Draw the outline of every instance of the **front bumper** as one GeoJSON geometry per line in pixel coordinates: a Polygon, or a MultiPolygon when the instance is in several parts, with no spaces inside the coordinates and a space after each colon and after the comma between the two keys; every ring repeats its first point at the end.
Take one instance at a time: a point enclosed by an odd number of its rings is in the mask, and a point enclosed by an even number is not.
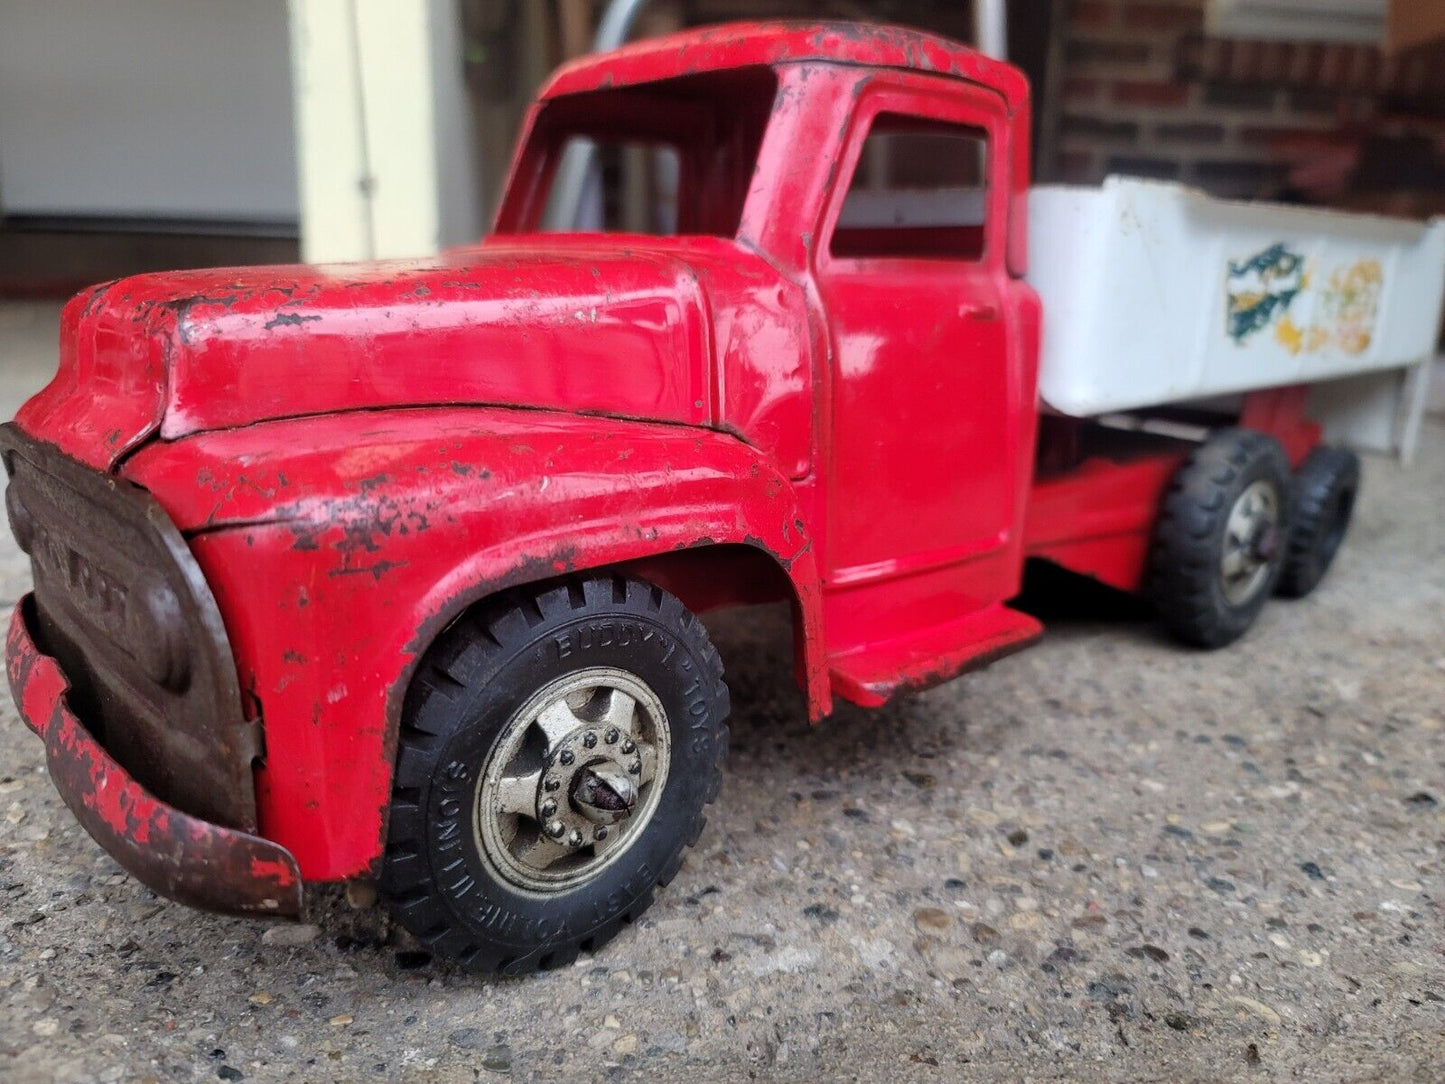
{"type": "Polygon", "coordinates": [[[70,709],[65,696],[70,684],[56,660],[40,651],[31,632],[32,597],[27,595],[14,609],[7,638],[7,671],[12,694],[25,723],[44,740],[49,776],[76,817],[101,846],[137,879],[159,894],[188,905],[220,913],[296,917],[301,911],[302,883],[297,862],[288,850],[270,841],[186,814],[154,797],[108,754],[70,709]]]}

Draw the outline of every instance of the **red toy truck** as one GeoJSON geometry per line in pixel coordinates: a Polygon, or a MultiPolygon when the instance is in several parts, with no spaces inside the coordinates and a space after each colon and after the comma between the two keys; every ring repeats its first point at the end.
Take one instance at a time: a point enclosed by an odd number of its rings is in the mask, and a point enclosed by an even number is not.
{"type": "MultiPolygon", "coordinates": [[[[219,911],[295,917],[305,882],[374,878],[402,923],[431,948],[475,969],[515,972],[562,964],[606,941],[675,874],[718,789],[727,741],[728,696],[719,659],[695,613],[733,604],[788,600],[796,623],[795,671],[816,719],[840,697],[865,706],[957,675],[1033,643],[1042,627],[1011,605],[1027,558],[1044,558],[1154,600],[1167,627],[1187,642],[1216,647],[1242,634],[1270,595],[1313,588],[1338,548],[1358,480],[1353,455],[1326,447],[1304,409],[1315,377],[1394,369],[1429,352],[1374,319],[1391,287],[1366,267],[1355,293],[1376,292],[1367,318],[1328,299],[1330,244],[1386,245],[1382,275],[1421,246],[1439,256],[1440,230],[1310,241],[1272,215],[1244,227],[1283,230],[1281,244],[1225,253],[1205,288],[1164,288],[1159,267],[1142,302],[1120,281],[1101,309],[1068,294],[1045,326],[1049,274],[1098,290],[1097,252],[1066,244],[1030,284],[1028,90],[1018,71],[944,40],[897,29],[791,24],[718,27],[642,43],[562,68],[530,111],[492,237],[434,260],[355,266],[233,269],[136,276],[86,290],[63,311],[59,375],[0,432],[13,534],[32,560],[35,590],[16,607],[8,639],[8,678],[24,719],[44,740],[52,780],[93,837],[157,893],[219,911]],[[594,230],[539,233],[559,159],[575,138],[594,140],[603,170],[640,160],[652,196],[627,208],[593,196],[594,230]],[[1090,351],[1079,327],[1120,358],[1121,380],[1061,369],[1049,399],[1050,343],[1090,351]],[[1154,324],[1178,302],[1206,312],[1188,358],[1148,347],[1154,324]]],[[[1113,212],[1067,207],[1036,193],[1060,238],[1113,212]]],[[[1189,204],[1177,189],[1124,185],[1112,200],[1189,204]]]]}

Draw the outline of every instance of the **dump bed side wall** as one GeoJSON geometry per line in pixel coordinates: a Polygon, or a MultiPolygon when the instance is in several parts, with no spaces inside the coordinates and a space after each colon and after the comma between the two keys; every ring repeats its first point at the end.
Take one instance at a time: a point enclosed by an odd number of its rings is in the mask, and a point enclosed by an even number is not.
{"type": "Polygon", "coordinates": [[[1178,185],[1110,178],[1101,188],[1041,187],[1031,195],[1031,281],[1044,300],[1045,318],[1040,384],[1043,401],[1060,412],[1081,417],[1268,387],[1316,382],[1415,365],[1433,352],[1445,282],[1445,220],[1432,225],[1361,215],[1217,200],[1178,185]]]}

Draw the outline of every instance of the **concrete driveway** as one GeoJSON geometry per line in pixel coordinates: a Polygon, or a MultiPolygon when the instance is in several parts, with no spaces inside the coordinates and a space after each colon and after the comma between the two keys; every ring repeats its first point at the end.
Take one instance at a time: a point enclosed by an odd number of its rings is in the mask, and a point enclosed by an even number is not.
{"type": "MultiPolygon", "coordinates": [[[[41,748],[3,697],[0,737],[0,1080],[435,1080],[546,1079],[951,1081],[965,1079],[1438,1081],[1445,1070],[1445,502],[1445,421],[1431,420],[1414,470],[1370,460],[1355,527],[1329,580],[1307,601],[1273,604],[1243,643],[1209,655],[1174,647],[1137,611],[1088,592],[1062,601],[1044,584],[1052,631],[1040,647],[874,714],[849,708],[811,729],[786,671],[787,627],[767,609],[711,621],[734,691],[733,756],[719,805],[683,871],[637,927],[569,969],[519,981],[482,980],[447,969],[398,939],[364,893],[324,895],[312,926],[272,926],[199,914],[158,899],[118,869],[78,827],[46,779],[41,748]]],[[[0,412],[8,416],[53,368],[55,306],[0,306],[0,412]]],[[[28,568],[6,531],[0,541],[0,600],[6,610],[28,586],[28,568]]]]}

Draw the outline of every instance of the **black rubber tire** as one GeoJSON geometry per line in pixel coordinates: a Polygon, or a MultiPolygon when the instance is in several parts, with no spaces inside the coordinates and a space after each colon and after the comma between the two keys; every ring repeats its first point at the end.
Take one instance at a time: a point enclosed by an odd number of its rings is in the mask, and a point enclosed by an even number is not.
{"type": "Polygon", "coordinates": [[[1316,587],[1329,569],[1348,529],[1360,483],[1360,461],[1354,453],[1343,448],[1319,447],[1308,456],[1293,479],[1292,492],[1294,515],[1289,534],[1283,568],[1276,590],[1279,595],[1294,598],[1304,597],[1316,587]]]}
{"type": "Polygon", "coordinates": [[[1150,596],[1166,628],[1177,639],[1192,646],[1215,649],[1235,640],[1249,628],[1273,591],[1283,564],[1284,541],[1290,525],[1290,473],[1285,453],[1276,439],[1248,429],[1226,429],[1215,432],[1189,456],[1176,474],[1166,494],[1155,532],[1150,559],[1150,596]],[[1274,484],[1281,513],[1280,536],[1267,576],[1249,598],[1236,605],[1226,597],[1219,565],[1227,520],[1236,500],[1248,486],[1261,479],[1274,484]]]}
{"type": "Polygon", "coordinates": [[[582,952],[597,949],[648,908],[655,888],[670,881],[705,824],[704,807],[717,796],[727,747],[729,699],[720,659],[701,622],[672,595],[642,580],[592,574],[542,588],[508,593],[469,612],[441,635],[421,663],[404,706],[380,888],[394,915],[430,950],[475,971],[517,974],[569,964],[582,952]],[[657,806],[642,833],[617,860],[574,889],[543,894],[523,892],[493,871],[478,846],[472,820],[478,779],[493,743],[514,713],[541,687],[562,675],[592,666],[618,667],[642,679],[661,700],[671,735],[671,765],[657,806]]]}

